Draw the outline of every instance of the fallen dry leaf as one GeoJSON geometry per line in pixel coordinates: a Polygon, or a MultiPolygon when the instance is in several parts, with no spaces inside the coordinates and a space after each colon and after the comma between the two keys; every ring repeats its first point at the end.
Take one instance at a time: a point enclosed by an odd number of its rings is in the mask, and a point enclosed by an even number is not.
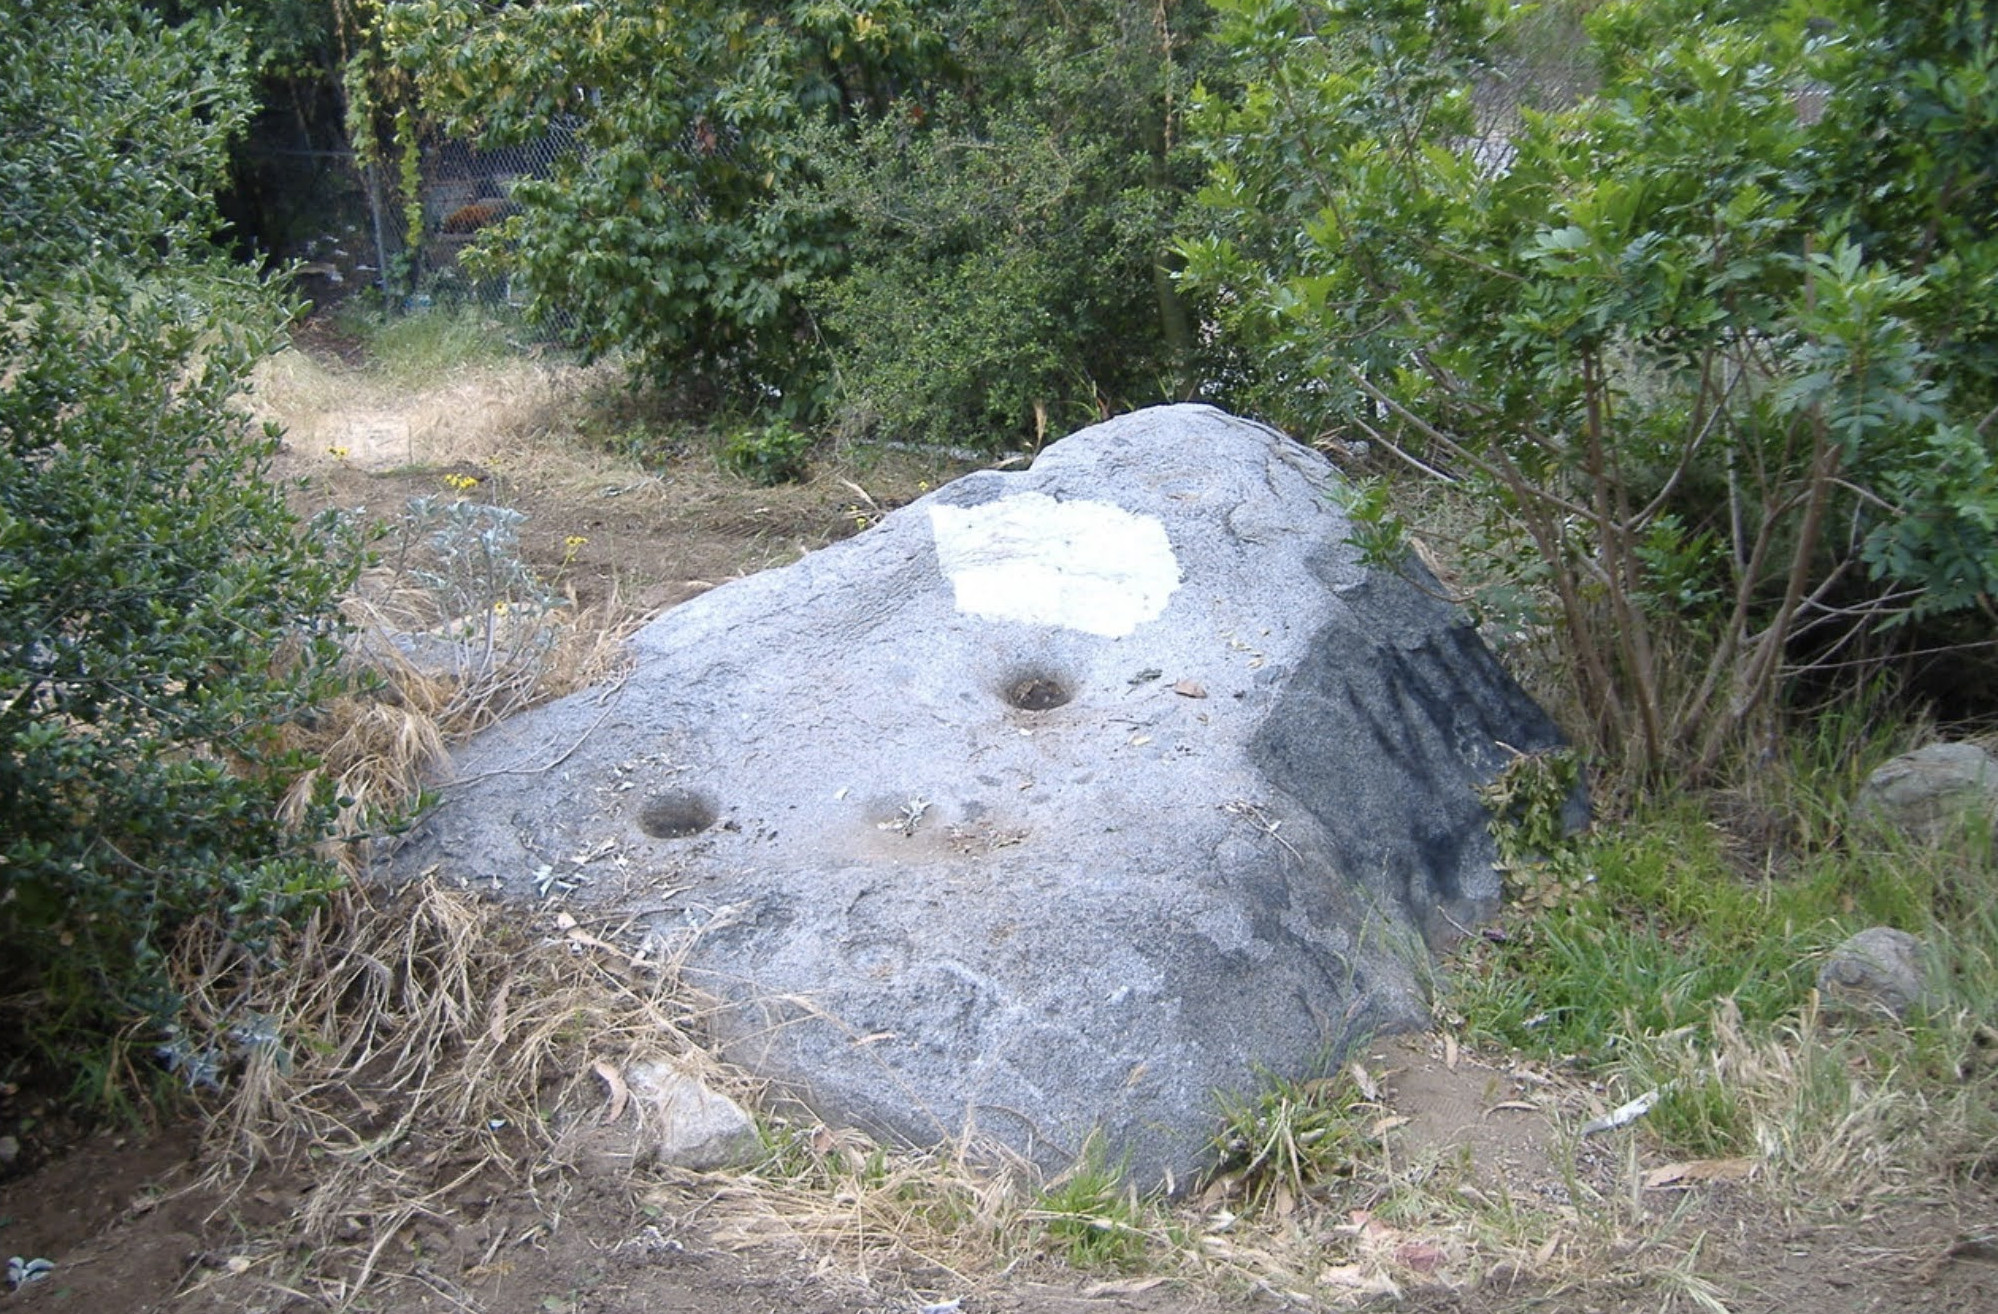
{"type": "Polygon", "coordinates": [[[1540,1106],[1526,1101],[1513,1100],[1500,1102],[1491,1106],[1484,1111],[1485,1117],[1495,1112],[1504,1111],[1538,1112],[1540,1106]]]}
{"type": "Polygon", "coordinates": [[[1396,1262],[1416,1272],[1431,1273],[1441,1266],[1447,1256],[1442,1249],[1430,1243],[1421,1241],[1409,1241],[1396,1248],[1394,1256],[1396,1262]]]}
{"type": "Polygon", "coordinates": [[[629,1090],[619,1070],[607,1061],[597,1060],[592,1065],[593,1072],[606,1083],[609,1090],[610,1104],[606,1112],[600,1119],[600,1124],[606,1125],[617,1122],[629,1102],[629,1090]]]}
{"type": "Polygon", "coordinates": [[[1648,1172],[1643,1179],[1645,1189],[1659,1189],[1674,1185],[1718,1181],[1743,1181],[1751,1176],[1755,1166],[1753,1161],[1745,1158],[1722,1159],[1690,1161],[1666,1165],[1648,1172]]]}
{"type": "Polygon", "coordinates": [[[501,984],[495,995],[488,1027],[488,1035],[495,1045],[503,1044],[506,1037],[506,1025],[508,1014],[508,1001],[513,983],[513,976],[510,971],[501,984]]]}
{"type": "Polygon", "coordinates": [[[1207,690],[1199,683],[1190,679],[1181,679],[1172,686],[1173,692],[1181,696],[1193,699],[1203,699],[1208,697],[1207,690]]]}
{"type": "Polygon", "coordinates": [[[1328,1266],[1321,1271],[1318,1279],[1321,1285],[1332,1286],[1364,1295],[1380,1295],[1399,1300],[1401,1294],[1398,1286],[1385,1274],[1367,1270],[1362,1264],[1328,1266]]]}
{"type": "Polygon", "coordinates": [[[1349,1210],[1347,1223],[1335,1225],[1335,1231],[1359,1237],[1363,1242],[1377,1246],[1393,1241],[1400,1235],[1399,1231],[1376,1218],[1368,1209],[1349,1210]]]}

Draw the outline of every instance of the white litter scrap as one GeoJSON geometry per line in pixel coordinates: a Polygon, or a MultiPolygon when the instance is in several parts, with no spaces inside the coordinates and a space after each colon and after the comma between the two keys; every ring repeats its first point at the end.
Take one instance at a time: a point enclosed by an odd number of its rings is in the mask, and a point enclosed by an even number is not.
{"type": "Polygon", "coordinates": [[[7,1266],[7,1279],[10,1290],[16,1290],[31,1283],[47,1278],[55,1269],[54,1263],[46,1258],[25,1259],[19,1256],[9,1258],[7,1266]]]}
{"type": "Polygon", "coordinates": [[[1586,1136],[1622,1127],[1649,1113],[1653,1109],[1668,1087],[1660,1087],[1647,1092],[1601,1117],[1591,1120],[1582,1126],[1581,1135],[1586,1136]]]}

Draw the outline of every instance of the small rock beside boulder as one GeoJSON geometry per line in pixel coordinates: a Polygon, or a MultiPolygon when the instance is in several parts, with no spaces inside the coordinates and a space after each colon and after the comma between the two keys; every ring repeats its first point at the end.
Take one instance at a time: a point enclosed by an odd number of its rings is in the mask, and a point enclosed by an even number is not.
{"type": "Polygon", "coordinates": [[[1912,1007],[1930,1005],[1935,998],[1928,987],[1921,940],[1905,931],[1886,927],[1871,927],[1856,933],[1831,951],[1817,976],[1817,986],[1825,1002],[1837,1011],[1887,1013],[1904,1018],[1912,1007]]]}
{"type": "Polygon", "coordinates": [[[1936,846],[1962,834],[1967,819],[1998,818],[1998,759],[1979,745],[1967,743],[1938,743],[1898,756],[1875,770],[1860,789],[1852,810],[1855,818],[1899,833],[1918,843],[1936,846]]]}
{"type": "Polygon", "coordinates": [[[612,1174],[658,1165],[703,1172],[749,1166],[760,1153],[761,1142],[755,1121],[738,1103],[716,1092],[669,1060],[641,1061],[620,1072],[606,1064],[597,1070],[611,1088],[611,1104],[603,1117],[576,1125],[564,1138],[563,1157],[594,1170],[612,1174]]]}

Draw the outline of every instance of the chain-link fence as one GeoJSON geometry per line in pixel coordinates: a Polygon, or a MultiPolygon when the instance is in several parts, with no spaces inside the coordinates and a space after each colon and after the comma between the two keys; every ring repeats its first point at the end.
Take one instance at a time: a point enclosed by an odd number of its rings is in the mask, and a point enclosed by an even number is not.
{"type": "MultiPolygon", "coordinates": [[[[577,148],[573,123],[556,119],[542,138],[522,145],[484,150],[464,141],[440,138],[424,143],[421,158],[423,232],[401,235],[409,253],[411,305],[424,306],[443,300],[468,301],[496,310],[517,313],[527,306],[529,291],[507,272],[481,278],[466,267],[460,258],[488,229],[518,210],[511,191],[519,179],[545,177],[563,155],[577,148]]],[[[557,308],[543,315],[545,326],[559,333],[573,326],[567,313],[557,308]]]]}
{"type": "MultiPolygon", "coordinates": [[[[362,296],[389,314],[404,314],[439,306],[471,304],[502,318],[522,319],[529,293],[507,274],[476,276],[460,258],[487,230],[517,210],[510,191],[521,178],[546,176],[564,153],[576,149],[573,124],[556,122],[542,139],[520,146],[489,150],[442,137],[422,143],[418,204],[410,205],[393,170],[367,164],[350,148],[319,144],[302,122],[295,128],[281,122],[262,124],[238,162],[246,178],[233,219],[240,231],[254,234],[268,255],[296,266],[299,292],[320,309],[362,296]]],[[[572,325],[560,309],[543,316],[543,326],[559,335],[572,325]]]]}

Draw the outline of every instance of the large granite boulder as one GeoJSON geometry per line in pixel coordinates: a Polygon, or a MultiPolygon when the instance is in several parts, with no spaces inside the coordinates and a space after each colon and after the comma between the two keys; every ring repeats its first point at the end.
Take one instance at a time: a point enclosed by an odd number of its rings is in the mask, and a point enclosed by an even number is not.
{"type": "Polygon", "coordinates": [[[1215,1130],[1216,1096],[1334,1062],[1354,1036],[1424,1024],[1428,949],[1493,911],[1500,889],[1475,787],[1519,753],[1552,747],[1557,733],[1450,608],[1418,584],[1358,565],[1326,462],[1275,432],[1204,406],[1134,413],[1049,446],[1026,472],[973,474],[790,566],[731,583],[670,611],[636,635],[629,678],[507,721],[458,755],[458,779],[396,862],[405,874],[436,868],[519,896],[625,909],[724,1006],[714,1025],[727,1054],[831,1120],[917,1143],[966,1134],[1002,1141],[1048,1166],[1065,1164],[1093,1133],[1142,1180],[1189,1179],[1215,1130]]]}

